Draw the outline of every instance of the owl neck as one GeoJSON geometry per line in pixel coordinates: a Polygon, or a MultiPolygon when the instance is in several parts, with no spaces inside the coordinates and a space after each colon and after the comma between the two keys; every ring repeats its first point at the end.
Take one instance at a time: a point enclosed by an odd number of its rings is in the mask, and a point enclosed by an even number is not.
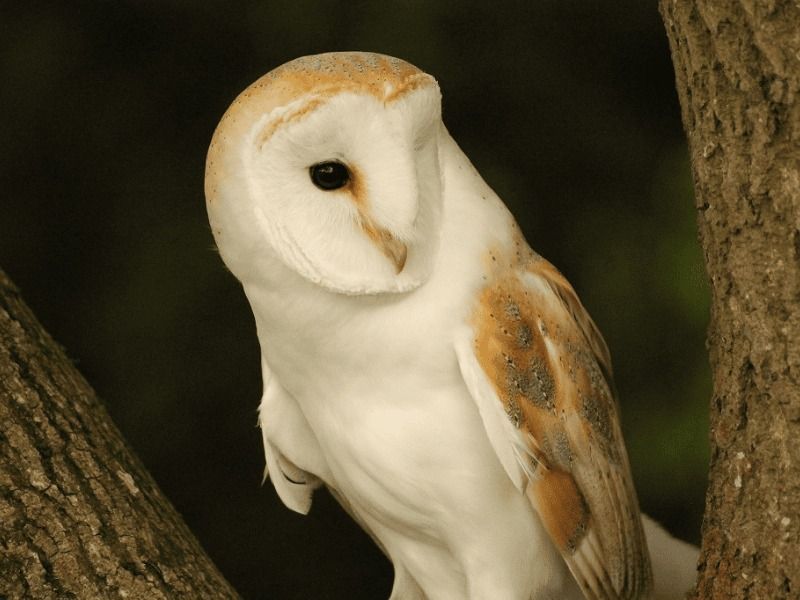
{"type": "Polygon", "coordinates": [[[317,361],[326,360],[340,353],[342,346],[347,344],[357,322],[363,320],[365,311],[376,302],[375,297],[349,296],[328,291],[292,273],[268,284],[245,284],[244,289],[255,316],[259,339],[265,355],[270,347],[285,354],[296,352],[302,353],[307,361],[317,361]]]}

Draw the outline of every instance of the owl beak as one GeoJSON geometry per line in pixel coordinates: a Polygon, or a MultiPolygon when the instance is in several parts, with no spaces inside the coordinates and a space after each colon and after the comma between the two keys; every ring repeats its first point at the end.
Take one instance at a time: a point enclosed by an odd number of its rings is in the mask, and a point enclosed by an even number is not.
{"type": "Polygon", "coordinates": [[[362,218],[361,227],[370,239],[380,250],[385,256],[391,260],[394,265],[397,274],[401,273],[407,261],[407,245],[395,238],[390,232],[383,228],[374,225],[371,220],[362,218]]]}
{"type": "Polygon", "coordinates": [[[386,241],[382,249],[384,253],[394,264],[396,269],[396,273],[399,274],[403,269],[405,265],[407,257],[407,246],[403,243],[392,237],[386,241]]]}

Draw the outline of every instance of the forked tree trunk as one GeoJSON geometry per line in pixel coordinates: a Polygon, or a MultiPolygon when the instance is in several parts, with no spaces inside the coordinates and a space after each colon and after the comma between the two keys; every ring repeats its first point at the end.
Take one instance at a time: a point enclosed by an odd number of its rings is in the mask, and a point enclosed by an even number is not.
{"type": "Polygon", "coordinates": [[[734,599],[800,598],[800,313],[800,37],[800,6],[795,0],[659,0],[670,43],[685,130],[688,138],[694,179],[699,229],[712,291],[712,311],[708,339],[714,388],[711,404],[711,465],[705,512],[699,578],[694,598],[734,599]]]}
{"type": "Polygon", "coordinates": [[[238,598],[237,594],[222,577],[148,473],[129,449],[91,388],[30,312],[10,280],[0,270],[0,599],[126,598],[148,600],[168,598],[238,598]]]}

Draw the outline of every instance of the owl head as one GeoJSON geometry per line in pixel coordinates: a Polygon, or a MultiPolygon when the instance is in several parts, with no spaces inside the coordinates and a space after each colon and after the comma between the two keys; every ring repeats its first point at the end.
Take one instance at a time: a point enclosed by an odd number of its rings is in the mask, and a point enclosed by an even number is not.
{"type": "Polygon", "coordinates": [[[435,79],[406,62],[378,54],[347,52],[303,57],[282,65],[253,83],[231,104],[214,133],[206,161],[206,202],[213,234],[227,267],[244,283],[273,285],[294,275],[334,292],[353,295],[409,291],[427,279],[437,251],[442,189],[438,152],[442,132],[440,91],[435,79]]]}

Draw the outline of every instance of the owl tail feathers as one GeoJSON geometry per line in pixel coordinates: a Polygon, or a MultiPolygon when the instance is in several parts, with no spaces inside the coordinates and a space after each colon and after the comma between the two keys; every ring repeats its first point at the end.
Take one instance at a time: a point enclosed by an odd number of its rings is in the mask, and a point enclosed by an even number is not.
{"type": "Polygon", "coordinates": [[[280,451],[264,437],[264,446],[266,462],[263,483],[270,474],[274,486],[282,502],[290,509],[301,514],[307,514],[310,510],[314,491],[321,485],[321,481],[315,476],[299,468],[280,453],[280,451]]]}
{"type": "Polygon", "coordinates": [[[642,522],[650,555],[654,579],[654,587],[653,600],[676,600],[683,599],[688,591],[694,586],[697,575],[698,548],[673,537],[654,521],[645,515],[642,515],[642,522]]]}

